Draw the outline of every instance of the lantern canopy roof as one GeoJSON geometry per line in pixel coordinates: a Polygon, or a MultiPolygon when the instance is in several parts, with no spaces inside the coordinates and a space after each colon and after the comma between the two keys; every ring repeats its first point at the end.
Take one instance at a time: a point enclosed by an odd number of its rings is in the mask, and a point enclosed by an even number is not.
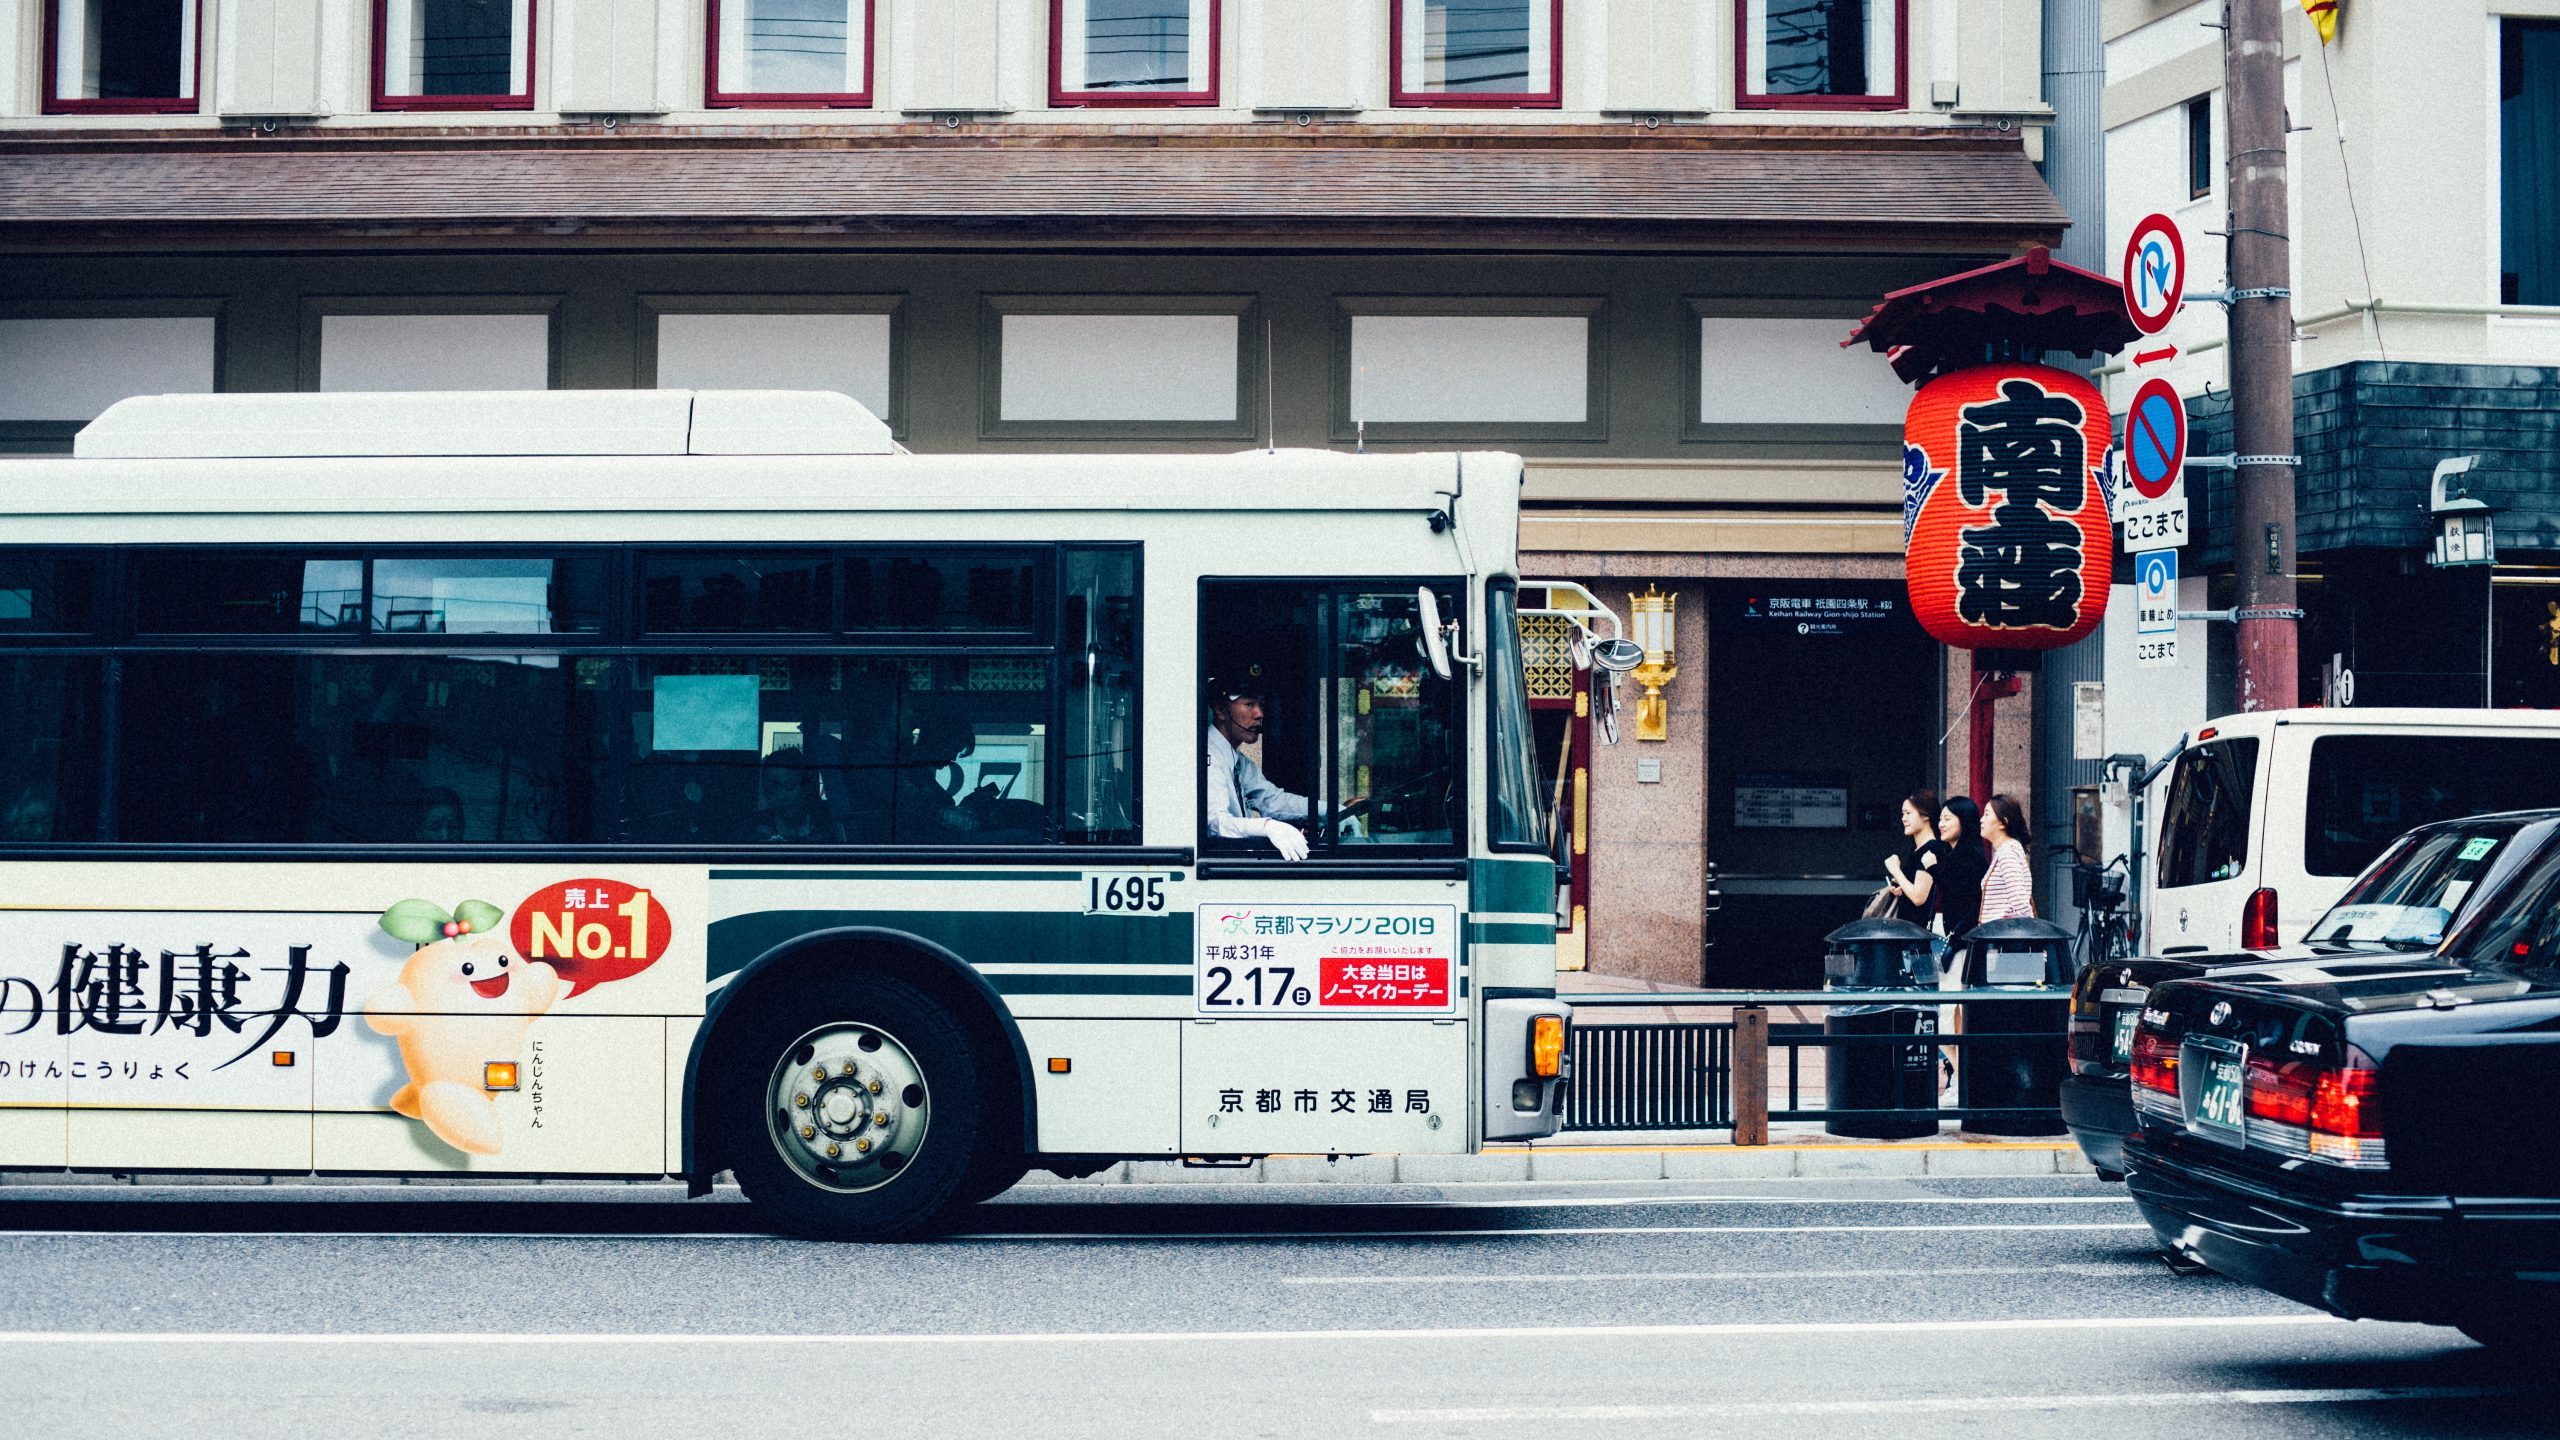
{"type": "Polygon", "coordinates": [[[1888,293],[1852,333],[1843,347],[1862,344],[1889,357],[1897,376],[1912,384],[1992,358],[2031,358],[2043,352],[2062,351],[2084,356],[2112,354],[2140,337],[2126,310],[2119,282],[2053,259],[2041,245],[2014,259],[1888,293]]]}

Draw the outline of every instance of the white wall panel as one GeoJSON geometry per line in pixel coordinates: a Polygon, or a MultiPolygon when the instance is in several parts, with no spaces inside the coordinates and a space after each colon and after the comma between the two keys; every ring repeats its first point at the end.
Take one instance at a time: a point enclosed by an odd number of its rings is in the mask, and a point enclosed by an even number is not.
{"type": "Polygon", "coordinates": [[[149,318],[33,318],[0,320],[0,419],[27,421],[88,421],[115,402],[133,395],[210,392],[215,388],[217,323],[212,317],[157,317],[149,318]]]}
{"type": "Polygon", "coordinates": [[[1357,315],[1352,320],[1351,419],[1379,423],[1420,422],[1577,423],[1588,420],[1589,319],[1583,316],[1499,316],[1357,315]]]}
{"type": "Polygon", "coordinates": [[[433,314],[429,315],[325,315],[321,320],[319,388],[324,391],[492,390],[538,390],[548,388],[550,373],[550,318],[543,314],[433,314]]]}
{"type": "Polygon", "coordinates": [[[1285,3],[1228,8],[1227,23],[1247,22],[1243,62],[1247,79],[1245,103],[1259,108],[1336,107],[1358,104],[1362,89],[1353,73],[1355,0],[1289,0],[1285,3]]]}
{"type": "Polygon", "coordinates": [[[215,32],[216,111],[226,116],[322,115],[334,109],[324,97],[322,74],[323,21],[321,0],[222,0],[215,32]]]}
{"type": "Polygon", "coordinates": [[[545,18],[551,29],[551,108],[564,113],[655,113],[665,108],[659,100],[657,80],[658,0],[549,0],[545,18]]]}
{"type": "Polygon", "coordinates": [[[951,108],[963,110],[1004,109],[1002,79],[1003,41],[1002,8],[998,0],[932,0],[924,4],[901,6],[898,11],[907,40],[905,95],[900,103],[907,109],[951,108]]]}
{"type": "Polygon", "coordinates": [[[1606,26],[1606,68],[1600,107],[1613,111],[1694,111],[1708,108],[1700,41],[1707,24],[1704,9],[1688,0],[1615,0],[1599,13],[1606,26]]]}
{"type": "Polygon", "coordinates": [[[1900,424],[1914,392],[1896,378],[1884,357],[1862,346],[1844,349],[1840,344],[1856,323],[1848,318],[1701,317],[1699,420],[1711,424],[1900,424]]]}
{"type": "Polygon", "coordinates": [[[1000,418],[1005,421],[1228,421],[1238,419],[1239,318],[1233,315],[1012,314],[1001,317],[1000,418]]]}
{"type": "Polygon", "coordinates": [[[668,389],[759,389],[826,390],[847,394],[881,417],[889,413],[891,361],[891,316],[882,314],[679,314],[657,317],[657,386],[668,389]]]}

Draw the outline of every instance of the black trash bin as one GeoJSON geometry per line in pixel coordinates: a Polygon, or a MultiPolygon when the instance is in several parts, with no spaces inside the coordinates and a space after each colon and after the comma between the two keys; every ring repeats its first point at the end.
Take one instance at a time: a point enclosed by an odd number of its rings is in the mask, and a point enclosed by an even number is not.
{"type": "Polygon", "coordinates": [[[1958,1048],[1962,1097],[1970,1111],[1963,1128],[1977,1133],[2016,1136],[2063,1135],[2068,1129],[2057,1113],[2060,1082],[2066,1068],[2071,934],[2049,921],[2021,918],[1985,922],[1965,938],[1964,979],[1968,989],[2017,990],[2020,1000],[1967,1001],[1962,1007],[1965,1042],[1958,1048]]]}
{"type": "MultiPolygon", "coordinates": [[[[1830,1007],[1824,1025],[1826,1037],[1912,1037],[1920,1043],[1898,1044],[1872,1038],[1826,1047],[1827,1108],[1838,1113],[1826,1119],[1826,1132],[1841,1136],[1884,1139],[1932,1135],[1938,1128],[1935,1047],[1937,1012],[1933,1005],[1874,1003],[1830,1007]]],[[[1830,933],[1825,958],[1827,988],[1838,991],[1907,991],[1935,984],[1932,935],[1914,924],[1892,919],[1861,919],[1830,933]]]]}

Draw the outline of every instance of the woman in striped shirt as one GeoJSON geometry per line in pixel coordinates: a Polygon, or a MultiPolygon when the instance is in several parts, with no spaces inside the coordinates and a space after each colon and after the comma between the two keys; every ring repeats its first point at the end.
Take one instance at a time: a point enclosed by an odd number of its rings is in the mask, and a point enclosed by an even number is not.
{"type": "Polygon", "coordinates": [[[1983,886],[1979,917],[1980,921],[2034,917],[2032,882],[2027,850],[2028,832],[2023,808],[2007,794],[1995,794],[1986,802],[1981,817],[1982,835],[1992,854],[1983,886]]]}

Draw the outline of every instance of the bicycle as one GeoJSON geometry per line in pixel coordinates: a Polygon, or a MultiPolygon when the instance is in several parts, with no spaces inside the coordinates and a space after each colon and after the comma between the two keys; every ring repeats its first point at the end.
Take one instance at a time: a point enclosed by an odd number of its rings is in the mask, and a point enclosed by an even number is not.
{"type": "Polygon", "coordinates": [[[2138,952],[2127,902],[2127,858],[2120,855],[2103,866],[2076,860],[2071,867],[2073,902],[2079,916],[2079,929],[2071,944],[2076,974],[2092,965],[2133,959],[2138,952]]]}

